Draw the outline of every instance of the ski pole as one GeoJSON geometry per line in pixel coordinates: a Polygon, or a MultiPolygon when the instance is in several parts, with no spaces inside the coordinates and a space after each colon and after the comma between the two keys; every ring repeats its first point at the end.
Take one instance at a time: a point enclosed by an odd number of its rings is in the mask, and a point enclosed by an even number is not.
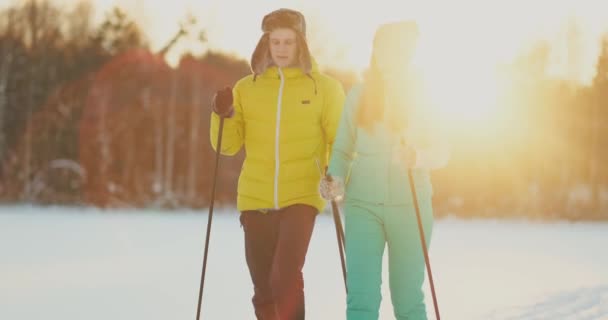
{"type": "Polygon", "coordinates": [[[214,174],[212,186],[208,219],[204,252],[201,280],[199,292],[196,320],[200,320],[200,313],[202,302],[202,297],[203,293],[207,262],[209,241],[210,237],[211,228],[214,205],[218,171],[222,139],[224,123],[224,117],[220,117],[220,121],[219,128],[217,144],[214,174]]]}
{"type": "MultiPolygon", "coordinates": [[[[344,279],[345,291],[348,292],[347,286],[346,269],[344,254],[345,244],[345,238],[340,216],[339,208],[335,199],[331,199],[332,212],[335,226],[336,230],[337,241],[339,249],[343,279],[344,279]]],[[[318,159],[315,159],[318,168],[321,175],[325,175],[329,182],[333,181],[332,175],[327,174],[327,167],[325,167],[325,170],[322,170],[320,165],[318,159]]]]}
{"type": "Polygon", "coordinates": [[[431,269],[430,260],[428,254],[424,232],[421,219],[420,211],[417,198],[416,190],[414,182],[411,168],[408,168],[408,175],[410,187],[412,194],[414,204],[416,213],[420,238],[425,260],[426,267],[429,279],[432,295],[436,317],[437,320],[441,320],[440,319],[439,309],[436,296],[432,274],[431,269]]]}
{"type": "MultiPolygon", "coordinates": [[[[341,221],[340,215],[339,208],[335,199],[331,199],[332,210],[336,231],[337,240],[339,249],[343,278],[344,279],[345,291],[348,292],[347,284],[346,271],[345,260],[344,256],[345,242],[344,232],[341,221]]],[[[332,182],[332,177],[329,175],[327,175],[328,180],[332,182]]]]}

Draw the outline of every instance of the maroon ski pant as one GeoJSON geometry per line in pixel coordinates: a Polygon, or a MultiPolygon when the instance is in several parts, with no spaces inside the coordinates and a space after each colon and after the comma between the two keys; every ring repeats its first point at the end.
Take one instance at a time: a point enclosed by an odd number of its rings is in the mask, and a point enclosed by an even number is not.
{"type": "Polygon", "coordinates": [[[302,272],[317,213],[317,209],[311,206],[297,204],[278,210],[272,210],[265,213],[258,211],[245,211],[241,213],[240,221],[244,231],[246,260],[254,288],[254,294],[252,300],[257,320],[305,320],[304,280],[302,272]]]}

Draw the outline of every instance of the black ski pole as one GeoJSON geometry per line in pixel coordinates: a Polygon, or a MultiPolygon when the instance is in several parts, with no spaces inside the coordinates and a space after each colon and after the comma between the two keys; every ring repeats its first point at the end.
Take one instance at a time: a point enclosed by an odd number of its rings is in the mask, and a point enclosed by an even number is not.
{"type": "Polygon", "coordinates": [[[212,186],[208,219],[204,252],[201,280],[199,292],[197,312],[196,320],[200,320],[200,313],[202,301],[207,262],[208,250],[211,228],[214,205],[215,196],[219,163],[223,131],[224,123],[224,117],[220,117],[220,120],[218,136],[216,151],[216,157],[213,181],[212,186]]]}
{"type": "Polygon", "coordinates": [[[428,254],[424,232],[418,202],[416,191],[411,168],[408,168],[408,176],[416,213],[420,238],[425,260],[426,267],[429,279],[432,295],[436,317],[437,320],[441,320],[440,319],[439,309],[436,296],[432,274],[431,269],[430,260],[428,254]]]}

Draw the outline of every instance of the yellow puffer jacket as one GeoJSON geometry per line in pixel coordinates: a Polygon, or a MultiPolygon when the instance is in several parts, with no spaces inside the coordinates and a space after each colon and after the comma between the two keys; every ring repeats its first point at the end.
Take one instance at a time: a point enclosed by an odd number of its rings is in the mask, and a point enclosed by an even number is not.
{"type": "MultiPolygon", "coordinates": [[[[235,114],[230,118],[225,119],[222,140],[222,155],[234,155],[244,146],[246,154],[238,184],[237,207],[239,211],[252,210],[279,209],[294,204],[308,204],[322,211],[326,202],[319,196],[318,186],[322,173],[327,163],[340,119],[345,97],[344,90],[340,82],[319,72],[317,64],[313,62],[312,76],[305,75],[299,68],[285,68],[269,67],[266,71],[255,78],[251,75],[244,77],[236,83],[233,89],[235,114]]],[[[216,151],[219,126],[219,116],[213,113],[211,118],[210,137],[212,146],[216,151]]]]}

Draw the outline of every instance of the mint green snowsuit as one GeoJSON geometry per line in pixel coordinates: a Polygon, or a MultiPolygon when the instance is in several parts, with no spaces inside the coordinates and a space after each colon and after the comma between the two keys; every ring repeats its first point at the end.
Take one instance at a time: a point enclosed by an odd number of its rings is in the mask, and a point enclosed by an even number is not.
{"type": "MultiPolygon", "coordinates": [[[[384,125],[377,124],[373,135],[355,125],[355,116],[362,87],[360,84],[353,87],[348,94],[332,152],[328,171],[330,175],[340,177],[345,180],[345,198],[344,203],[345,225],[345,238],[348,294],[347,299],[347,320],[378,319],[381,300],[382,261],[385,245],[388,244],[389,279],[391,296],[395,317],[400,320],[406,319],[411,320],[427,319],[422,287],[425,275],[425,265],[412,195],[405,165],[392,162],[395,139],[384,125]]],[[[429,170],[414,168],[413,174],[427,245],[430,241],[433,222],[432,189],[429,170]]],[[[415,142],[418,137],[412,136],[407,138],[415,142]]],[[[415,127],[417,123],[413,122],[409,125],[415,127]]]]}

